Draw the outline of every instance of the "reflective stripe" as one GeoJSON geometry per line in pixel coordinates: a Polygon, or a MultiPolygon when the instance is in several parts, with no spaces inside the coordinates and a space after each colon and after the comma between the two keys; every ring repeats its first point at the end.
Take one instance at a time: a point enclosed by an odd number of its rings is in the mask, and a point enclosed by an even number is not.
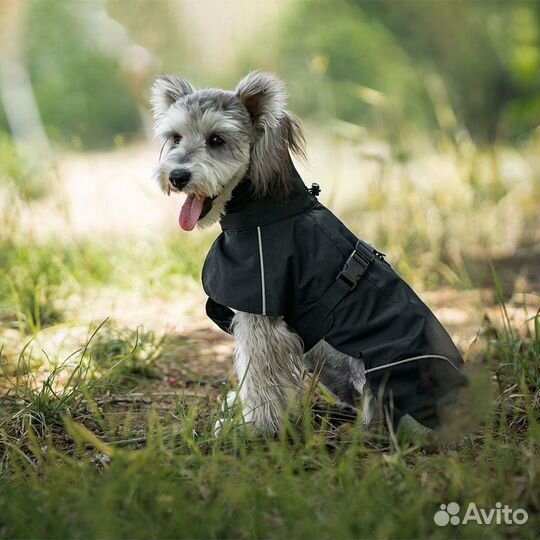
{"type": "Polygon", "coordinates": [[[408,358],[385,365],[365,370],[366,374],[376,371],[389,368],[398,365],[414,361],[423,359],[432,358],[444,360],[448,362],[456,371],[460,371],[451,361],[448,357],[440,355],[433,354],[431,355],[424,355],[412,357],[408,358]]]}
{"type": "Polygon", "coordinates": [[[262,315],[266,315],[266,306],[265,283],[265,275],[263,254],[263,250],[261,233],[261,229],[258,225],[257,229],[258,239],[259,252],[261,272],[261,278],[262,300],[262,315]]]}

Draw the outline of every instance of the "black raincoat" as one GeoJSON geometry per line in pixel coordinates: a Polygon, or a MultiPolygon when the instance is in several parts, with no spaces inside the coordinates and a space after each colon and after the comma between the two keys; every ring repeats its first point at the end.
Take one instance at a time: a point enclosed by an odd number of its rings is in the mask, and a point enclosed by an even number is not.
{"type": "Polygon", "coordinates": [[[208,296],[207,315],[224,330],[230,333],[234,310],[271,316],[282,316],[290,328],[301,337],[306,352],[322,339],[341,352],[364,361],[368,384],[396,425],[403,415],[408,414],[431,429],[438,426],[441,406],[452,401],[457,390],[465,381],[460,369],[464,361],[448,334],[434,315],[375,249],[355,236],[307,189],[296,171],[292,169],[291,178],[294,188],[285,202],[270,198],[254,199],[248,178],[239,184],[227,206],[227,212],[221,221],[222,232],[211,248],[204,265],[202,277],[204,289],[208,296]]]}

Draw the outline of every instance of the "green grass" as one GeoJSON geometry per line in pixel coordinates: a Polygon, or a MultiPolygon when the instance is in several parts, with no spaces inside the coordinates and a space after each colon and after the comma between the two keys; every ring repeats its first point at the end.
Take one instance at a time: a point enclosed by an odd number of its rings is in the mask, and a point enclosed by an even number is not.
{"type": "Polygon", "coordinates": [[[472,458],[408,455],[367,451],[358,441],[343,445],[338,452],[330,453],[317,441],[308,440],[308,445],[274,442],[251,444],[240,441],[229,452],[214,446],[175,447],[158,438],[137,452],[115,451],[109,464],[100,466],[87,457],[68,457],[61,453],[36,451],[33,466],[19,458],[16,476],[1,493],[2,520],[8,537],[17,538],[333,538],[423,538],[431,536],[446,538],[496,538],[507,537],[534,538],[538,527],[537,516],[532,515],[528,525],[520,528],[470,525],[457,528],[438,529],[432,522],[438,502],[458,501],[463,504],[473,500],[480,506],[492,507],[499,499],[513,507],[527,507],[530,511],[538,505],[538,497],[531,487],[524,492],[522,486],[508,483],[507,465],[515,460],[514,477],[522,480],[538,473],[538,461],[532,459],[526,449],[518,446],[484,450],[472,458]]]}
{"type": "Polygon", "coordinates": [[[39,243],[31,239],[20,239],[0,238],[0,270],[3,276],[0,286],[0,310],[3,314],[3,319],[8,321],[25,333],[34,334],[42,328],[60,322],[63,316],[61,304],[70,294],[79,290],[80,285],[92,282],[105,282],[110,271],[110,264],[107,258],[103,256],[103,250],[98,250],[91,245],[73,245],[69,242],[64,244],[57,242],[39,243]]]}
{"type": "Polygon", "coordinates": [[[132,241],[114,243],[107,245],[98,242],[48,241],[41,243],[29,238],[0,238],[0,270],[2,277],[0,284],[0,319],[27,334],[34,334],[43,328],[56,324],[64,319],[64,305],[71,295],[78,294],[87,286],[106,287],[135,291],[141,294],[167,297],[171,290],[182,292],[190,284],[199,279],[205,254],[208,250],[211,238],[207,235],[203,238],[177,237],[155,244],[136,243],[132,241]]]}
{"type": "Polygon", "coordinates": [[[166,418],[150,412],[143,437],[131,438],[129,427],[119,434],[117,425],[98,406],[103,379],[112,376],[126,358],[143,364],[157,352],[155,338],[149,333],[129,334],[100,327],[77,354],[73,366],[66,361],[37,388],[18,380],[15,393],[2,401],[0,421],[1,482],[0,501],[0,531],[4,538],[482,538],[535,538],[540,524],[540,498],[537,488],[540,471],[540,419],[538,403],[539,381],[528,375],[540,367],[540,321],[536,316],[533,334],[523,340],[513,328],[503,342],[496,340],[489,344],[493,373],[498,373],[510,360],[513,367],[500,382],[497,401],[489,404],[481,427],[450,444],[429,450],[403,445],[388,437],[375,437],[357,424],[348,424],[338,431],[310,423],[308,414],[286,426],[278,438],[257,438],[233,419],[221,440],[214,438],[211,431],[219,406],[188,405],[180,399],[166,418]],[[467,525],[439,528],[432,521],[439,504],[453,501],[491,509],[499,501],[515,509],[523,508],[530,514],[527,525],[467,525]],[[93,361],[110,363],[111,369],[99,376],[88,368],[93,361]],[[60,389],[54,389],[63,369],[71,374],[60,389]]]}
{"type": "Polygon", "coordinates": [[[54,172],[51,168],[35,167],[26,167],[22,158],[18,155],[16,147],[11,137],[0,130],[0,184],[4,184],[11,190],[12,194],[23,201],[31,201],[41,199],[47,195],[50,190],[52,181],[54,182],[54,172]]]}
{"type": "Polygon", "coordinates": [[[86,352],[95,369],[101,374],[106,373],[115,385],[124,385],[128,384],[135,385],[140,384],[142,378],[159,378],[159,374],[155,365],[157,360],[166,354],[168,343],[167,336],[158,336],[152,331],[146,331],[140,327],[134,330],[127,328],[120,328],[110,324],[97,334],[88,346],[86,352]]]}

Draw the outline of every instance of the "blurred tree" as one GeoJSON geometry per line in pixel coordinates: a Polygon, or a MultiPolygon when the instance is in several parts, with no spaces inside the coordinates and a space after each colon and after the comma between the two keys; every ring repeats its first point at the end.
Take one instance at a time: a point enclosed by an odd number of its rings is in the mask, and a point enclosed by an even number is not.
{"type": "Polygon", "coordinates": [[[136,103],[120,65],[118,56],[113,49],[118,46],[111,32],[111,20],[106,17],[101,3],[60,2],[56,0],[33,0],[26,29],[26,52],[29,69],[37,101],[47,132],[51,138],[78,147],[107,147],[112,145],[118,135],[128,136],[140,131],[140,120],[136,103]]]}
{"type": "MultiPolygon", "coordinates": [[[[434,1],[422,0],[299,0],[292,4],[289,14],[281,28],[275,63],[289,82],[296,110],[385,128],[386,136],[393,136],[404,123],[430,128],[446,129],[440,115],[435,113],[440,104],[433,101],[447,95],[452,111],[446,108],[479,144],[492,144],[498,138],[514,138],[527,135],[540,123],[540,0],[516,0],[512,2],[492,0],[475,1],[461,0],[434,1]],[[433,81],[442,81],[435,95],[433,81]]],[[[262,58],[269,55],[268,50],[258,50],[262,58]]]]}
{"type": "Polygon", "coordinates": [[[0,0],[0,105],[0,124],[8,125],[12,134],[17,152],[22,160],[32,162],[50,154],[50,149],[42,122],[25,61],[24,48],[24,28],[29,5],[28,0],[21,0],[15,3],[8,0],[0,0]]]}
{"type": "Polygon", "coordinates": [[[482,143],[494,143],[497,137],[502,117],[509,104],[530,103],[530,119],[522,118],[523,126],[514,125],[514,133],[510,133],[507,126],[501,127],[506,136],[529,130],[540,122],[540,44],[538,28],[540,1],[534,0],[507,2],[499,0],[484,0],[480,2],[457,0],[439,2],[378,0],[374,1],[352,0],[361,13],[371,15],[373,22],[385,24],[411,56],[424,64],[425,68],[441,75],[458,116],[476,141],[482,143]]]}
{"type": "Polygon", "coordinates": [[[280,27],[280,34],[275,63],[277,68],[287,80],[294,109],[304,116],[315,115],[319,118],[336,118],[377,128],[383,132],[384,136],[399,142],[402,118],[406,117],[424,125],[430,125],[435,121],[429,106],[429,98],[413,63],[406,52],[388,29],[376,21],[371,21],[348,0],[302,0],[295,3],[280,27]]]}

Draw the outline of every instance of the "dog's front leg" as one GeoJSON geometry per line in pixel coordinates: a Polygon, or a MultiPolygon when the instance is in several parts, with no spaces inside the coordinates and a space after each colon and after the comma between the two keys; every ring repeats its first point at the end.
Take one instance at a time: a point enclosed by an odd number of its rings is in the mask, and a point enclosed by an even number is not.
{"type": "Polygon", "coordinates": [[[234,367],[239,386],[239,393],[245,421],[253,424],[264,431],[275,432],[279,430],[283,416],[291,399],[297,397],[302,385],[303,362],[302,357],[302,343],[299,337],[289,329],[281,317],[273,317],[237,312],[233,321],[233,333],[236,343],[234,359],[234,367]]]}

